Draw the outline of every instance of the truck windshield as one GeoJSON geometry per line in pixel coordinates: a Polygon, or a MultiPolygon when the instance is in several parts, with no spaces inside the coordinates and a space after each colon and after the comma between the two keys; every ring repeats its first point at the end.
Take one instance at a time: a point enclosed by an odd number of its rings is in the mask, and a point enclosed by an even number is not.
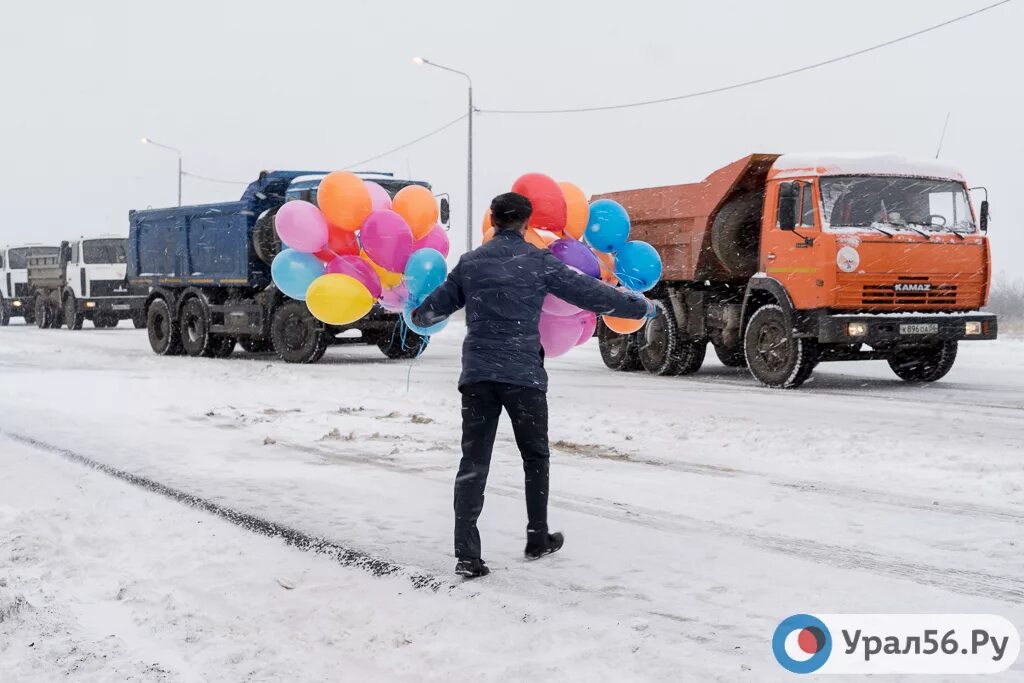
{"type": "Polygon", "coordinates": [[[22,269],[26,269],[28,257],[30,253],[36,255],[49,256],[58,255],[59,249],[55,247],[23,247],[9,250],[9,261],[8,266],[10,270],[22,269]]]}
{"type": "Polygon", "coordinates": [[[83,262],[93,264],[122,264],[127,262],[127,239],[103,239],[101,240],[88,240],[83,242],[82,250],[83,262]]]}
{"type": "Polygon", "coordinates": [[[820,179],[824,223],[832,229],[873,227],[877,226],[936,231],[954,231],[960,233],[973,233],[975,227],[964,186],[958,182],[947,180],[893,176],[831,176],[820,179]]]}

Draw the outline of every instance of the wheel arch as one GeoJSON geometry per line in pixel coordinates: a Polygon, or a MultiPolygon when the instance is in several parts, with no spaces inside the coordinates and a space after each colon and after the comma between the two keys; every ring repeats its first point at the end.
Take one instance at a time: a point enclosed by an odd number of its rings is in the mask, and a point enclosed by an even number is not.
{"type": "Polygon", "coordinates": [[[791,321],[795,309],[787,290],[781,282],[774,278],[765,275],[752,277],[747,285],[743,300],[741,316],[741,337],[745,330],[752,314],[759,308],[765,305],[772,304],[778,305],[791,321]]]}

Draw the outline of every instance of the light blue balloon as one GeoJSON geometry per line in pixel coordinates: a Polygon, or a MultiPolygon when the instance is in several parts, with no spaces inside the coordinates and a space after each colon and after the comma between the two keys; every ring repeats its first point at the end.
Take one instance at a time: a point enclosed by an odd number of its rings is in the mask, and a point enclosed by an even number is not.
{"type": "Polygon", "coordinates": [[[661,278],[663,267],[661,258],[656,249],[644,241],[629,241],[615,252],[615,275],[625,287],[637,291],[647,291],[654,287],[661,278]]]}
{"type": "Polygon", "coordinates": [[[594,249],[606,253],[614,252],[623,246],[628,240],[630,231],[630,220],[628,214],[622,205],[610,199],[601,199],[590,204],[588,224],[585,231],[585,239],[594,249]]]}
{"type": "Polygon", "coordinates": [[[412,312],[416,306],[410,302],[403,310],[403,320],[409,329],[422,336],[430,336],[439,332],[444,329],[448,323],[448,319],[445,319],[429,327],[421,327],[414,324],[412,320],[412,312]]]}
{"type": "Polygon", "coordinates": [[[404,273],[406,286],[412,301],[422,301],[432,292],[443,283],[447,276],[447,267],[444,257],[436,249],[424,248],[416,251],[409,257],[404,273]]]}
{"type": "Polygon", "coordinates": [[[325,266],[317,257],[312,254],[300,252],[293,249],[284,249],[273,260],[271,270],[273,280],[278,289],[291,298],[304,301],[309,287],[315,279],[325,274],[325,266]]]}

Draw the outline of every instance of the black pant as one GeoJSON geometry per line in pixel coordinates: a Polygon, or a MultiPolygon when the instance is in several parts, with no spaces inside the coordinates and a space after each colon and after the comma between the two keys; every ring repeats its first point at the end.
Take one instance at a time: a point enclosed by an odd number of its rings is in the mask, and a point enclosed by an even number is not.
{"type": "Polygon", "coordinates": [[[456,558],[461,559],[481,558],[480,537],[476,524],[483,506],[486,483],[498,421],[503,407],[508,414],[523,461],[528,522],[528,537],[547,534],[547,507],[549,476],[548,415],[546,394],[539,389],[504,383],[480,382],[462,386],[463,453],[454,489],[455,530],[454,537],[456,558]]]}

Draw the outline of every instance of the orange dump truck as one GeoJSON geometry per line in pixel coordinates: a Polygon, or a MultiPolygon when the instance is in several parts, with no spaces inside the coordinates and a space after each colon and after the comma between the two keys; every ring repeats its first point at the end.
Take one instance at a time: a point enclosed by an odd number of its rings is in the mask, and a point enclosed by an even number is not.
{"type": "Polygon", "coordinates": [[[981,202],[976,216],[967,186],[958,171],[938,162],[912,162],[893,156],[835,157],[753,154],[722,168],[698,183],[614,192],[599,196],[616,200],[628,210],[632,223],[631,239],[646,240],[658,250],[664,263],[663,281],[648,294],[661,302],[659,315],[635,335],[617,335],[602,325],[599,331],[601,354],[608,367],[622,371],[642,367],[655,374],[688,374],[700,369],[709,341],[725,366],[747,366],[756,379],[771,387],[799,387],[821,361],[885,359],[899,378],[915,382],[935,381],[953,366],[959,341],[996,338],[996,316],[978,312],[988,299],[991,264],[987,235],[988,201],[981,202]]]}

